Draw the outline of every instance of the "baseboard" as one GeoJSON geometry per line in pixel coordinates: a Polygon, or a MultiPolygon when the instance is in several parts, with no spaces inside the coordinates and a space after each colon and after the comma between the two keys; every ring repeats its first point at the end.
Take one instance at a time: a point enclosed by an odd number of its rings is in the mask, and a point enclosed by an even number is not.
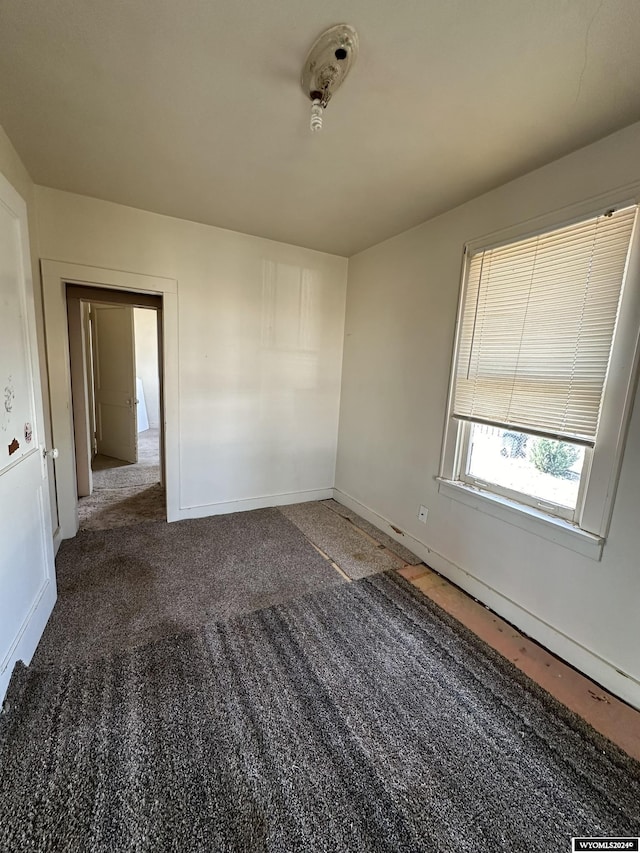
{"type": "Polygon", "coordinates": [[[432,553],[426,545],[411,535],[403,532],[398,533],[398,526],[346,493],[334,487],[333,494],[334,499],[356,513],[402,545],[426,563],[428,560],[426,554],[432,553]]]}
{"type": "Polygon", "coordinates": [[[4,668],[0,673],[0,702],[4,700],[11,676],[16,663],[22,660],[26,666],[30,663],[52,611],[56,600],[56,586],[54,581],[48,579],[41,589],[39,594],[22,626],[6,660],[3,664],[4,668]]]}
{"type": "Polygon", "coordinates": [[[325,500],[333,497],[334,490],[330,488],[269,495],[246,499],[178,508],[170,521],[205,517],[232,513],[312,501],[325,500]]]}
{"type": "Polygon", "coordinates": [[[613,664],[575,641],[451,561],[411,535],[397,533],[396,525],[356,499],[338,489],[334,489],[334,499],[352,510],[416,554],[430,567],[441,574],[530,637],[612,693],[640,710],[640,681],[620,670],[613,664]]]}
{"type": "Polygon", "coordinates": [[[54,556],[57,555],[58,550],[62,541],[62,531],[59,526],[53,534],[53,546],[54,556]]]}

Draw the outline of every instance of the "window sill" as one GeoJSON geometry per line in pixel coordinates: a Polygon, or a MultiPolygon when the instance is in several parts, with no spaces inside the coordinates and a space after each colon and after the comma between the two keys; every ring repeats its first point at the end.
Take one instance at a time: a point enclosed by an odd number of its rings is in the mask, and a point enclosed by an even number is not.
{"type": "Polygon", "coordinates": [[[458,481],[453,481],[437,477],[439,492],[472,508],[504,521],[582,555],[598,561],[601,560],[604,538],[583,530],[563,519],[549,515],[537,509],[458,481]]]}

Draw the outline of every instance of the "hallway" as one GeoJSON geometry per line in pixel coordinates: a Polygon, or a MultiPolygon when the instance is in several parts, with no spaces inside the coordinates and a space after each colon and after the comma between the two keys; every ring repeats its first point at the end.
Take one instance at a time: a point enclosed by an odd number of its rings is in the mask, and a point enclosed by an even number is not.
{"type": "Polygon", "coordinates": [[[159,440],[159,429],[149,429],[138,434],[138,462],[133,464],[102,455],[96,456],[93,461],[93,495],[78,499],[78,510],[81,530],[98,530],[132,525],[147,521],[160,521],[166,519],[164,488],[161,483],[159,440]]]}

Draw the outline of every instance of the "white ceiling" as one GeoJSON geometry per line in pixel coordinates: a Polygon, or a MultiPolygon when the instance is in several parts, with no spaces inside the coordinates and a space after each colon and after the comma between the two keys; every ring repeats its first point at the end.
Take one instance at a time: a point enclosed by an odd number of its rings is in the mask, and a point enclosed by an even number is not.
{"type": "Polygon", "coordinates": [[[640,0],[321,0],[241,0],[0,0],[0,121],[37,183],[154,211],[348,256],[491,188],[640,119],[640,0]],[[360,35],[360,56],[348,79],[327,108],[324,131],[313,135],[308,130],[309,106],[298,83],[306,50],[323,29],[338,22],[353,23],[360,35]]]}

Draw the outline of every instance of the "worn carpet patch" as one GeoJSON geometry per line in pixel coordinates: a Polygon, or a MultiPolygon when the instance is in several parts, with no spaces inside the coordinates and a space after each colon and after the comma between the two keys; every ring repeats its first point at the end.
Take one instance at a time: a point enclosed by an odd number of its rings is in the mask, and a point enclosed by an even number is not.
{"type": "Polygon", "coordinates": [[[342,582],[340,575],[310,545],[298,529],[275,509],[260,510],[171,523],[149,522],[117,529],[82,531],[73,539],[63,541],[56,558],[58,600],[33,660],[36,665],[66,663],[98,657],[126,647],[188,630],[211,620],[227,618],[342,582]]]}
{"type": "Polygon", "coordinates": [[[422,561],[417,555],[350,509],[344,505],[332,499],[322,501],[322,505],[333,511],[354,524],[382,544],[390,551],[395,554],[405,563],[411,565],[419,565],[422,561]]]}
{"type": "Polygon", "coordinates": [[[569,850],[571,835],[637,836],[640,832],[640,766],[595,733],[417,591],[393,575],[378,575],[244,615],[78,665],[21,671],[10,687],[11,710],[0,721],[0,850],[73,853],[193,851],[370,853],[455,851],[533,853],[569,850]]]}
{"type": "Polygon", "coordinates": [[[321,502],[308,502],[280,507],[280,512],[293,522],[306,536],[326,554],[352,579],[358,579],[380,572],[401,568],[405,562],[393,553],[380,547],[380,544],[341,516],[327,507],[321,502]]]}

